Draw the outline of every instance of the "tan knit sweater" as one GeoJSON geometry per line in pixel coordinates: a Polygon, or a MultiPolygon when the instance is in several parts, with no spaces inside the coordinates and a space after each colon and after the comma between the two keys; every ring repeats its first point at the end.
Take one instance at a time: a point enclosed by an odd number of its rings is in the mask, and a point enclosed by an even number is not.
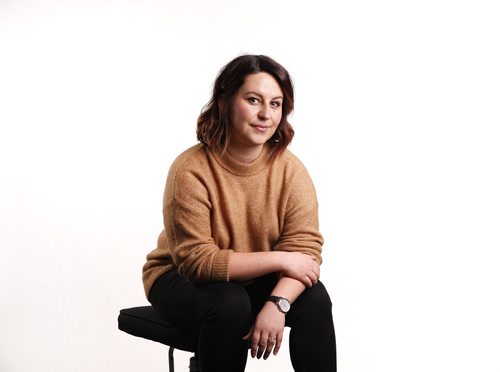
{"type": "Polygon", "coordinates": [[[175,269],[188,280],[196,282],[207,281],[228,281],[228,267],[229,257],[232,252],[281,251],[297,251],[314,255],[320,263],[323,240],[318,227],[318,206],[314,186],[303,164],[288,150],[270,164],[269,160],[270,148],[265,146],[260,156],[250,164],[238,162],[227,153],[221,155],[207,149],[204,145],[198,144],[179,155],[170,168],[165,189],[163,204],[164,228],[159,237],[157,248],[148,254],[143,270],[143,283],[147,297],[155,280],[168,270],[175,269]]]}

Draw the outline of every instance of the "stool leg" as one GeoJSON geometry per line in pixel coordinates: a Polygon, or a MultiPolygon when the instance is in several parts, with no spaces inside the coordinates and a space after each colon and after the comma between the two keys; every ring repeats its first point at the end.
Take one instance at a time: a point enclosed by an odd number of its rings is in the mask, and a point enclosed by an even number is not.
{"type": "Polygon", "coordinates": [[[174,367],[174,356],[173,356],[175,348],[171,347],[169,349],[169,372],[175,372],[174,367]]]}

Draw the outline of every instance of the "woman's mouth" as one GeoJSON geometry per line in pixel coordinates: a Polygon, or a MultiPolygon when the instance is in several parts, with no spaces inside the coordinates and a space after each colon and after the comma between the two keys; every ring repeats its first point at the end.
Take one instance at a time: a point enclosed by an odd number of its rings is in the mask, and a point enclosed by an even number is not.
{"type": "Polygon", "coordinates": [[[256,129],[260,132],[265,132],[270,128],[269,126],[261,125],[252,125],[252,127],[256,129]]]}

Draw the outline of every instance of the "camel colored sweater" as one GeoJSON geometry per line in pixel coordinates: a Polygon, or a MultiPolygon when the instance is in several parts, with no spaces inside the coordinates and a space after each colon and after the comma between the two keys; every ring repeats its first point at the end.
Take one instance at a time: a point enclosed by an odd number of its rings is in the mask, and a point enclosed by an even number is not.
{"type": "Polygon", "coordinates": [[[219,155],[199,143],[179,155],[170,168],[165,189],[163,203],[164,229],[159,236],[157,248],[148,254],[143,270],[143,283],[147,297],[155,280],[165,272],[175,268],[183,276],[192,282],[215,281],[228,281],[228,265],[231,252],[283,251],[296,251],[314,255],[320,263],[323,240],[318,227],[318,206],[314,186],[303,164],[288,149],[270,164],[269,159],[270,149],[266,145],[257,160],[247,164],[239,162],[226,153],[219,155]]]}

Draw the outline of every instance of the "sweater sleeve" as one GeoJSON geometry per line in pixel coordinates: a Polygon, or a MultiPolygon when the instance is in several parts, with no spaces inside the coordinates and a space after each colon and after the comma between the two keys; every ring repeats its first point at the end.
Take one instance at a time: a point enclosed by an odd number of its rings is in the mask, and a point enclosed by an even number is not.
{"type": "Polygon", "coordinates": [[[201,175],[195,171],[176,169],[169,176],[165,190],[163,212],[165,229],[171,256],[181,275],[192,282],[213,281],[228,281],[228,271],[229,255],[233,252],[229,250],[222,250],[215,244],[212,233],[210,216],[211,212],[211,205],[208,192],[201,175]]]}
{"type": "Polygon", "coordinates": [[[285,216],[283,229],[279,240],[274,249],[278,251],[299,252],[312,255],[315,257],[318,263],[322,262],[321,251],[322,253],[323,238],[319,230],[318,209],[318,205],[316,193],[313,183],[307,171],[304,167],[301,172],[298,172],[292,180],[291,184],[290,193],[286,203],[285,216]]]}

